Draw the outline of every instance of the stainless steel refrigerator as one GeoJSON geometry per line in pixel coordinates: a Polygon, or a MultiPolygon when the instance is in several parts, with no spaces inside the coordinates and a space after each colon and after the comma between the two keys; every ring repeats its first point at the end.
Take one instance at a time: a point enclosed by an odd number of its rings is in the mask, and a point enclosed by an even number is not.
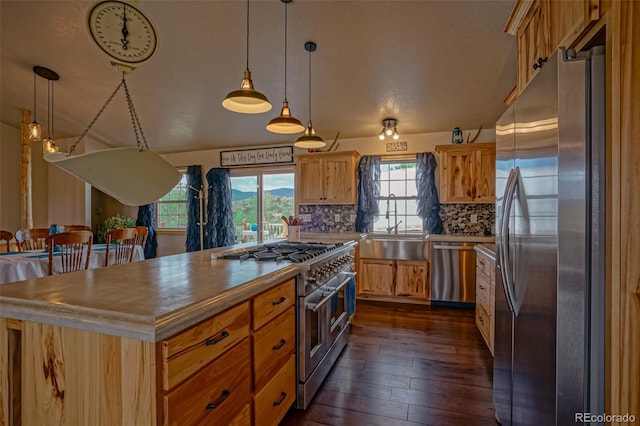
{"type": "Polygon", "coordinates": [[[496,240],[497,246],[493,399],[497,418],[503,425],[561,425],[576,424],[576,415],[604,413],[604,308],[605,144],[605,59],[603,46],[585,52],[559,49],[496,124],[496,240]]]}

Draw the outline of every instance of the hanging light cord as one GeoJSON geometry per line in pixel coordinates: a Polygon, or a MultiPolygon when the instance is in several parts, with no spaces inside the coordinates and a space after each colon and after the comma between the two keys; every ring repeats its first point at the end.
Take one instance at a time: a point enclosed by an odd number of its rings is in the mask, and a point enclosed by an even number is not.
{"type": "Polygon", "coordinates": [[[285,26],[284,37],[285,41],[284,46],[285,46],[284,53],[284,70],[285,68],[284,77],[285,77],[284,81],[285,85],[284,90],[284,97],[285,103],[287,100],[287,9],[288,3],[285,2],[285,26]]]}
{"type": "Polygon", "coordinates": [[[308,81],[309,88],[308,86],[309,94],[309,122],[313,121],[312,120],[311,115],[311,51],[309,51],[309,83],[308,81]]]}
{"type": "Polygon", "coordinates": [[[50,138],[51,127],[50,124],[51,106],[50,108],[51,92],[51,80],[48,80],[47,85],[47,89],[48,93],[47,98],[47,110],[48,108],[47,115],[47,138],[50,138]]]}
{"type": "Polygon", "coordinates": [[[126,97],[129,110],[134,131],[136,139],[137,146],[140,150],[145,149],[149,150],[147,142],[132,101],[125,78],[125,74],[123,71],[122,79],[120,83],[109,97],[105,103],[100,109],[96,115],[83,132],[69,149],[69,155],[74,151],[76,147],[92,127],[120,89],[120,88],[124,87],[126,97]],[[141,133],[139,138],[138,130],[141,133]],[[142,142],[140,141],[140,137],[142,138],[142,142]]]}
{"type": "Polygon", "coordinates": [[[54,84],[53,80],[49,80],[49,82],[51,86],[51,109],[50,107],[51,115],[51,139],[55,140],[54,118],[54,112],[53,114],[54,108],[54,84]]]}
{"type": "Polygon", "coordinates": [[[37,112],[36,103],[36,74],[34,71],[33,75],[34,81],[34,103],[33,101],[34,109],[34,118],[33,122],[36,123],[37,121],[37,117],[36,110],[37,112]]]}
{"type": "Polygon", "coordinates": [[[246,44],[246,69],[249,70],[249,19],[249,0],[247,0],[247,11],[246,18],[247,22],[246,25],[246,33],[247,37],[246,44]]]}

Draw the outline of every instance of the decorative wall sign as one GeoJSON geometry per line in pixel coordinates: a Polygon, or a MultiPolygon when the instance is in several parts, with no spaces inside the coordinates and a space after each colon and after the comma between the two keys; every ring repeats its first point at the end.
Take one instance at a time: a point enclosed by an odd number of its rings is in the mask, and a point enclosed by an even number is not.
{"type": "Polygon", "coordinates": [[[407,151],[407,142],[405,141],[396,141],[392,142],[387,142],[386,145],[386,152],[392,152],[407,151]]]}
{"type": "Polygon", "coordinates": [[[253,166],[269,164],[276,164],[293,163],[293,146],[280,147],[256,149],[252,149],[233,151],[221,151],[220,158],[221,167],[246,166],[253,166]]]}

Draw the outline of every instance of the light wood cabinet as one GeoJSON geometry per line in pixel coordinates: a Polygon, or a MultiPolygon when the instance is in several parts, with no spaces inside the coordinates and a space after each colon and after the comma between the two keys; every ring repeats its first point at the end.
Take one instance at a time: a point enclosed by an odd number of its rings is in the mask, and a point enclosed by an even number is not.
{"type": "Polygon", "coordinates": [[[495,203],[495,143],[476,143],[474,144],[446,145],[436,146],[436,151],[439,155],[440,203],[495,203]]]}
{"type": "Polygon", "coordinates": [[[411,298],[428,299],[430,294],[429,271],[429,262],[423,261],[368,259],[360,259],[359,266],[360,279],[358,283],[358,293],[362,296],[398,296],[398,300],[402,298],[411,298]]]}
{"type": "Polygon", "coordinates": [[[476,324],[492,355],[494,351],[495,309],[495,261],[484,253],[476,250],[476,312],[475,316],[476,324]]]}
{"type": "Polygon", "coordinates": [[[296,203],[301,204],[326,205],[351,204],[356,204],[357,200],[356,169],[359,153],[355,151],[331,152],[296,155],[296,203]]]}
{"type": "Polygon", "coordinates": [[[517,45],[517,92],[521,93],[528,84],[545,64],[549,56],[559,47],[574,47],[579,38],[600,18],[600,0],[518,0],[505,30],[516,37],[517,45]]]}

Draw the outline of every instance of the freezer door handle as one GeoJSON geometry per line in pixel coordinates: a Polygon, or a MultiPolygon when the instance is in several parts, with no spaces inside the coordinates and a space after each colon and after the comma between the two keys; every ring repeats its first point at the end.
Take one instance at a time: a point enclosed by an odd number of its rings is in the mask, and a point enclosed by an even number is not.
{"type": "Polygon", "coordinates": [[[507,302],[511,311],[517,316],[513,283],[511,279],[513,273],[510,269],[509,248],[509,225],[511,213],[511,209],[520,174],[518,166],[511,171],[505,190],[500,228],[501,230],[500,259],[502,280],[507,302]]]}

